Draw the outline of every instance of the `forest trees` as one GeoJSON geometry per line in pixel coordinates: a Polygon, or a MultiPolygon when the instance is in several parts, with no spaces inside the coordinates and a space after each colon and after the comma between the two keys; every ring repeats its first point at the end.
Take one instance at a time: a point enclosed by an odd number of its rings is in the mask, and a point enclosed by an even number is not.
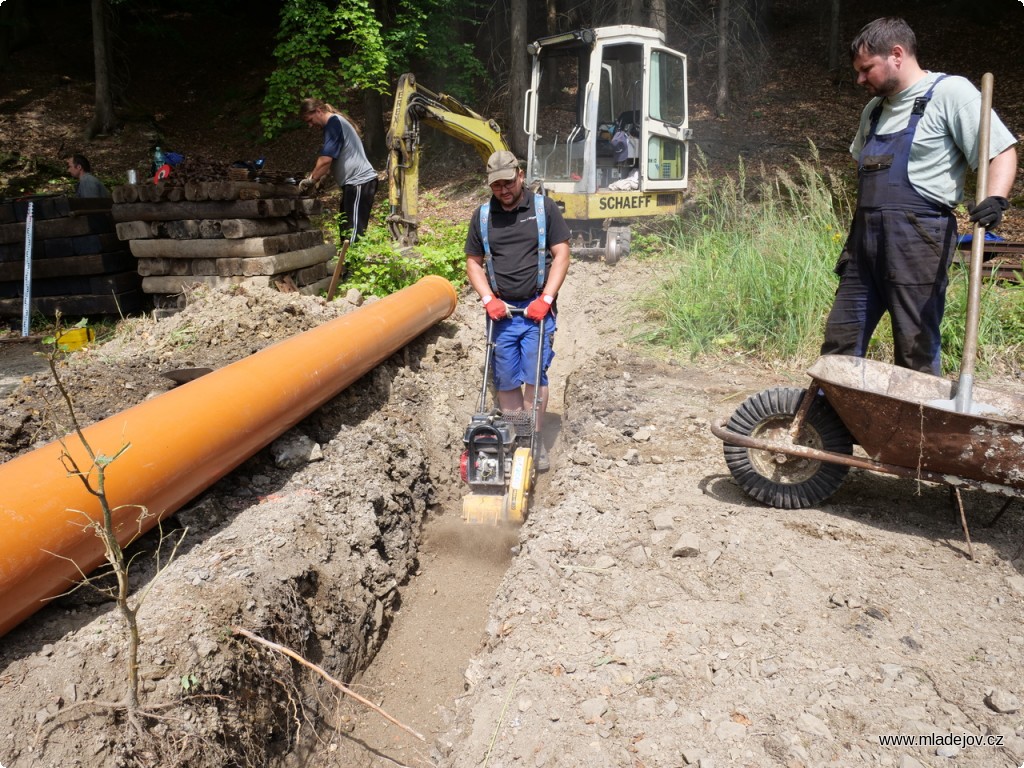
{"type": "Polygon", "coordinates": [[[506,138],[520,155],[526,147],[522,127],[523,95],[529,86],[527,44],[538,37],[588,26],[635,24],[660,28],[670,44],[698,58],[711,54],[717,76],[705,77],[705,86],[718,88],[718,112],[724,113],[734,83],[744,84],[760,70],[770,0],[603,0],[588,4],[569,4],[559,0],[503,0],[486,4],[481,0],[284,0],[275,53],[277,67],[270,78],[262,119],[265,134],[270,138],[296,123],[295,112],[299,99],[314,95],[342,108],[356,99],[362,100],[364,141],[371,156],[383,156],[384,110],[390,107],[391,86],[403,72],[411,71],[434,90],[444,90],[474,106],[494,108],[494,96],[501,95],[495,116],[506,128],[506,138]]]}
{"type": "Polygon", "coordinates": [[[90,140],[99,135],[110,133],[116,126],[117,122],[114,107],[111,84],[112,52],[110,45],[110,9],[108,0],[91,0],[91,11],[95,80],[94,114],[85,131],[86,140],[90,140]]]}
{"type": "Polygon", "coordinates": [[[319,97],[339,108],[359,94],[365,115],[364,142],[371,157],[384,154],[383,111],[391,102],[381,96],[391,94],[391,83],[416,61],[430,61],[433,69],[450,72],[449,90],[455,95],[470,97],[470,83],[478,80],[484,68],[473,52],[473,44],[462,39],[467,33],[460,27],[475,0],[399,0],[390,4],[384,0],[288,0],[282,5],[281,23],[274,52],[278,65],[270,77],[261,120],[266,137],[274,137],[294,120],[300,98],[319,97]]]}
{"type": "Polygon", "coordinates": [[[344,90],[351,89],[383,92],[389,88],[387,80],[388,62],[381,33],[381,25],[367,0],[347,0],[329,5],[319,0],[287,0],[282,7],[278,42],[274,52],[278,65],[269,80],[262,119],[265,136],[272,137],[296,114],[299,100],[305,96],[338,102],[344,90]]]}

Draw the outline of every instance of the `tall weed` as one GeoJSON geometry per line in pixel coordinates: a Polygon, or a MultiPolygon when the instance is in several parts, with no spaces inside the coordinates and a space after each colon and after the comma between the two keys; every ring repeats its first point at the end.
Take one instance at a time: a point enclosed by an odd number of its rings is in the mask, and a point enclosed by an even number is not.
{"type": "MultiPolygon", "coordinates": [[[[987,279],[981,285],[978,339],[976,364],[979,372],[1019,373],[1024,356],[1024,286],[1015,282],[1003,282],[987,279]]],[[[943,372],[958,373],[962,361],[967,307],[969,270],[966,264],[955,264],[951,267],[945,314],[941,328],[942,340],[942,362],[943,372]]],[[[983,273],[990,273],[991,269],[983,265],[983,273]]],[[[1017,279],[1024,279],[1019,273],[1017,279]]]]}
{"type": "Polygon", "coordinates": [[[725,351],[789,360],[813,359],[821,342],[821,330],[835,291],[836,277],[832,271],[845,239],[843,220],[848,214],[847,198],[836,178],[820,170],[816,150],[812,145],[812,160],[795,160],[794,175],[778,170],[771,176],[762,167],[759,181],[749,191],[746,170],[741,161],[737,178],[710,179],[704,172],[694,176],[691,212],[680,219],[664,255],[669,276],[644,305],[650,325],[645,336],[652,342],[687,351],[693,356],[725,351]]]}
{"type": "MultiPolygon", "coordinates": [[[[392,240],[385,220],[386,204],[376,206],[369,228],[349,249],[346,256],[346,272],[337,292],[341,294],[353,288],[366,295],[385,296],[413,284],[426,275],[440,275],[459,288],[466,282],[464,247],[468,222],[457,224],[443,221],[429,220],[421,222],[419,229],[420,242],[413,250],[399,251],[392,240]]],[[[337,233],[336,216],[332,226],[337,233]]]]}
{"type": "MultiPolygon", "coordinates": [[[[822,165],[814,145],[808,160],[794,158],[793,171],[760,169],[759,180],[750,185],[742,160],[736,178],[711,179],[703,168],[691,177],[691,207],[666,237],[661,255],[667,276],[641,304],[647,322],[640,334],[648,342],[687,352],[692,358],[723,353],[748,355],[789,367],[804,367],[817,357],[838,280],[833,270],[844,244],[852,213],[850,196],[838,178],[822,165]]],[[[1024,358],[1024,286],[986,281],[982,290],[978,351],[978,370],[1018,371],[1024,358]]],[[[958,372],[962,356],[967,294],[967,269],[955,263],[951,269],[942,337],[943,371],[958,372]]],[[[890,363],[893,359],[891,326],[886,314],[876,330],[866,355],[890,363]]]]}

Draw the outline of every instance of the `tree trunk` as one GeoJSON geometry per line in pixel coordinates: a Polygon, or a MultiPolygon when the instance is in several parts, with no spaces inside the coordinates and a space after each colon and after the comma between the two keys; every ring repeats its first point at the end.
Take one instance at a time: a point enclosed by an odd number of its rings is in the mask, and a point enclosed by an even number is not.
{"type": "Polygon", "coordinates": [[[94,115],[86,129],[86,138],[91,139],[99,135],[111,132],[116,126],[110,80],[110,62],[111,58],[108,33],[109,23],[108,15],[109,11],[108,0],[91,0],[95,79],[95,96],[94,115]]]}
{"type": "Polygon", "coordinates": [[[649,7],[647,24],[651,27],[660,30],[668,39],[668,30],[667,26],[668,22],[666,0],[650,0],[649,7]]]}
{"type": "Polygon", "coordinates": [[[728,98],[728,85],[729,23],[729,0],[719,0],[718,10],[719,14],[717,29],[718,39],[718,85],[716,103],[716,113],[721,117],[725,115],[728,98]]]}
{"type": "Polygon", "coordinates": [[[841,0],[831,0],[831,23],[829,39],[828,58],[828,66],[834,82],[838,83],[840,66],[839,59],[840,41],[840,22],[841,0]]]}
{"type": "Polygon", "coordinates": [[[754,0],[754,21],[757,32],[762,39],[766,38],[768,33],[768,20],[771,10],[771,0],[754,0]]]}
{"type": "Polygon", "coordinates": [[[0,12],[0,71],[2,71],[11,53],[32,35],[32,22],[28,15],[27,0],[6,0],[0,12]]]}
{"type": "Polygon", "coordinates": [[[528,0],[511,0],[510,11],[510,40],[511,48],[509,82],[509,114],[511,123],[507,128],[506,132],[513,151],[522,159],[528,153],[527,138],[523,129],[524,115],[524,97],[529,87],[529,59],[526,48],[528,43],[527,34],[527,14],[528,0]]]}
{"type": "Polygon", "coordinates": [[[644,0],[629,0],[627,15],[627,23],[640,26],[644,26],[646,19],[646,15],[644,9],[644,0]]]}
{"type": "Polygon", "coordinates": [[[363,103],[365,114],[365,120],[363,140],[365,152],[376,168],[381,167],[387,154],[383,99],[380,93],[372,89],[365,89],[363,96],[363,103]]]}

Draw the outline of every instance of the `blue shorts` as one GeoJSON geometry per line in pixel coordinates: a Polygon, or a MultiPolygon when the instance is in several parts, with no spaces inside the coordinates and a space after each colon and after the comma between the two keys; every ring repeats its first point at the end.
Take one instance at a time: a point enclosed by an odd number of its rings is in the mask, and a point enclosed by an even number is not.
{"type": "MultiPolygon", "coordinates": [[[[515,390],[525,383],[534,384],[540,324],[519,314],[495,323],[494,334],[495,348],[493,365],[495,386],[498,391],[515,390]]],[[[545,339],[541,375],[541,387],[548,384],[547,371],[554,357],[553,344],[556,323],[555,314],[549,313],[545,319],[545,339]]],[[[531,300],[505,302],[510,306],[525,308],[531,300]]]]}

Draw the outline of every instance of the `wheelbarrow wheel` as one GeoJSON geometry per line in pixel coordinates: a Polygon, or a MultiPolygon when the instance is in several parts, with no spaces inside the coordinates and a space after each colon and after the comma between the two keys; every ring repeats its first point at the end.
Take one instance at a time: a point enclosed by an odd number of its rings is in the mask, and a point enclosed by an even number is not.
{"type": "MultiPolygon", "coordinates": [[[[724,444],[726,462],[735,480],[747,494],[761,502],[777,508],[798,509],[814,506],[829,498],[839,488],[850,467],[790,455],[776,451],[768,451],[724,444]]],[[[852,439],[850,433],[824,397],[816,397],[805,418],[801,433],[794,443],[788,433],[806,390],[781,387],[766,390],[752,396],[739,406],[728,423],[728,428],[737,433],[781,444],[793,444],[835,453],[852,454],[852,439]]]]}

